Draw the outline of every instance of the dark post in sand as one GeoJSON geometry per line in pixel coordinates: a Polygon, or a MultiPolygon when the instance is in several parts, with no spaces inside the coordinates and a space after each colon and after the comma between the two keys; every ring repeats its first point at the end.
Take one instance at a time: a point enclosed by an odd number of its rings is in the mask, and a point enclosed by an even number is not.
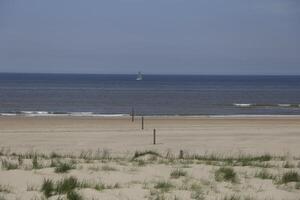
{"type": "Polygon", "coordinates": [[[179,159],[183,159],[183,150],[180,150],[179,157],[179,159]]]}
{"type": "Polygon", "coordinates": [[[141,121],[142,124],[141,125],[142,130],[144,130],[144,116],[142,116],[141,121]]]}
{"type": "Polygon", "coordinates": [[[153,143],[155,146],[156,142],[156,129],[153,129],[153,143]]]}
{"type": "Polygon", "coordinates": [[[132,122],[134,122],[134,118],[135,112],[134,111],[134,107],[132,107],[131,115],[132,117],[132,122]]]}

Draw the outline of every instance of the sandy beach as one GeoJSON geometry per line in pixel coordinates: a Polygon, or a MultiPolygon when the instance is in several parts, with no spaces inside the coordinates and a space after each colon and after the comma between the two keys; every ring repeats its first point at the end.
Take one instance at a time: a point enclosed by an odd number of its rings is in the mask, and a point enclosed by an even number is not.
{"type": "MultiPolygon", "coordinates": [[[[233,197],[240,199],[292,199],[299,200],[300,194],[300,182],[297,178],[285,181],[285,173],[293,172],[300,173],[300,117],[274,117],[269,116],[245,117],[145,117],[144,130],[141,130],[141,117],[136,117],[133,123],[130,117],[18,117],[0,117],[0,147],[1,151],[0,190],[0,199],[43,199],[47,196],[43,187],[45,180],[51,180],[55,189],[64,178],[75,177],[78,183],[71,189],[86,199],[223,199],[233,197]],[[218,180],[219,173],[226,167],[234,172],[230,180],[218,180]],[[157,130],[157,144],[153,146],[153,129],[157,130]],[[65,171],[59,172],[61,163],[65,163],[70,168],[65,171]],[[184,153],[182,158],[178,157],[181,149],[184,153]]],[[[69,192],[58,192],[57,188],[49,193],[49,199],[68,198],[69,192]]]]}
{"type": "Polygon", "coordinates": [[[145,117],[144,130],[141,130],[141,118],[137,116],[133,124],[130,117],[37,117],[0,117],[0,146],[8,148],[15,152],[33,151],[44,152],[58,151],[67,153],[90,149],[90,150],[107,149],[113,153],[124,153],[128,151],[151,149],[155,149],[161,151],[171,150],[178,153],[179,149],[202,154],[206,152],[215,153],[221,152],[230,154],[239,153],[260,154],[265,153],[278,154],[280,155],[289,153],[295,156],[300,156],[300,117],[270,117],[145,117]],[[152,144],[153,129],[157,130],[157,145],[152,144]]]}

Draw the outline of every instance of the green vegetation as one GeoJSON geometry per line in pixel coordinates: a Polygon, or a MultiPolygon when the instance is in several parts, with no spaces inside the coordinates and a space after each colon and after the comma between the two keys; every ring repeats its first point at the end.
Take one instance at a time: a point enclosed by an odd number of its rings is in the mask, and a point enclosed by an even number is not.
{"type": "Polygon", "coordinates": [[[265,169],[264,169],[259,172],[255,174],[256,179],[257,178],[266,179],[274,179],[275,177],[265,169]]]}
{"type": "Polygon", "coordinates": [[[283,165],[283,168],[295,168],[295,165],[287,161],[287,163],[286,161],[283,165]]]}
{"type": "Polygon", "coordinates": [[[80,195],[75,191],[71,191],[67,193],[67,199],[70,200],[83,200],[82,196],[80,195]]]}
{"type": "Polygon", "coordinates": [[[215,170],[215,180],[218,181],[231,181],[233,183],[237,181],[237,176],[233,168],[229,167],[223,167],[219,168],[216,172],[215,170]]]}
{"type": "Polygon", "coordinates": [[[60,195],[67,194],[71,195],[70,198],[75,199],[75,197],[81,199],[82,199],[74,190],[77,188],[91,188],[96,190],[101,191],[105,189],[113,189],[120,188],[120,185],[117,183],[113,185],[106,185],[101,183],[93,184],[86,182],[81,182],[75,177],[70,176],[72,177],[67,177],[55,182],[49,179],[44,179],[41,189],[41,191],[47,198],[52,196],[55,195],[60,195]]]}
{"type": "Polygon", "coordinates": [[[162,192],[167,192],[174,187],[170,182],[166,181],[160,181],[156,183],[154,187],[156,189],[158,189],[162,192]]]}
{"type": "Polygon", "coordinates": [[[285,172],[282,177],[281,179],[281,183],[285,184],[291,182],[296,182],[300,181],[300,176],[297,172],[293,171],[288,171],[290,172],[285,172]]]}
{"type": "Polygon", "coordinates": [[[64,163],[59,162],[55,168],[55,172],[58,173],[65,173],[72,169],[76,169],[75,168],[73,164],[64,162],[64,163]]]}
{"type": "Polygon", "coordinates": [[[6,159],[1,159],[1,163],[2,169],[8,170],[12,170],[20,168],[18,167],[20,166],[16,163],[9,161],[6,159]]]}
{"type": "Polygon", "coordinates": [[[0,185],[0,193],[10,193],[11,191],[10,187],[6,185],[0,185]]]}
{"type": "Polygon", "coordinates": [[[4,196],[0,195],[0,200],[6,200],[6,198],[4,196]]]}
{"type": "Polygon", "coordinates": [[[41,189],[41,190],[43,193],[47,198],[51,196],[54,192],[54,184],[52,180],[48,179],[44,179],[41,189]]]}
{"type": "Polygon", "coordinates": [[[224,197],[222,200],[241,200],[241,196],[233,194],[234,195],[229,195],[224,197]]]}
{"type": "Polygon", "coordinates": [[[144,151],[142,152],[136,151],[132,159],[133,160],[137,159],[138,158],[146,155],[150,155],[160,157],[162,157],[160,154],[154,151],[148,150],[150,151],[144,151]]]}
{"type": "Polygon", "coordinates": [[[65,194],[70,192],[78,186],[78,183],[77,178],[73,177],[68,177],[70,178],[63,178],[65,179],[58,181],[55,185],[54,182],[52,180],[48,179],[44,179],[41,189],[41,190],[47,198],[53,195],[58,194],[65,194]]]}
{"type": "Polygon", "coordinates": [[[170,177],[175,179],[186,176],[187,174],[187,172],[181,169],[177,169],[173,170],[170,174],[170,177]]]}
{"type": "Polygon", "coordinates": [[[56,183],[56,192],[59,194],[65,194],[72,191],[74,189],[79,185],[79,183],[77,178],[70,176],[72,177],[65,178],[61,180],[56,183]]]}
{"type": "Polygon", "coordinates": [[[35,155],[34,156],[32,159],[32,168],[35,169],[41,169],[42,167],[38,162],[38,157],[39,156],[35,155]]]}
{"type": "Polygon", "coordinates": [[[210,155],[201,155],[195,154],[193,155],[185,156],[184,159],[193,159],[204,162],[209,165],[228,166],[251,166],[266,167],[270,167],[268,163],[264,163],[268,161],[269,161],[273,158],[271,155],[267,154],[259,156],[245,155],[240,155],[237,157],[225,156],[212,154],[210,155]]]}
{"type": "Polygon", "coordinates": [[[113,167],[108,165],[105,165],[100,168],[104,171],[117,171],[117,169],[113,167]]]}
{"type": "Polygon", "coordinates": [[[297,182],[295,185],[295,189],[300,189],[300,182],[297,182]]]}
{"type": "Polygon", "coordinates": [[[193,184],[192,184],[191,188],[190,188],[192,192],[191,194],[191,198],[197,200],[204,200],[205,198],[203,193],[202,188],[199,184],[195,183],[193,184]]]}

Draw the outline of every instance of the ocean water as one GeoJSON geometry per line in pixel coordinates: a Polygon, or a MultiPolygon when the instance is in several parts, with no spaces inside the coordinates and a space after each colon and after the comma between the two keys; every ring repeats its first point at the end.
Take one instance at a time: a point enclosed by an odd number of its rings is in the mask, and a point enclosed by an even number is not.
{"type": "Polygon", "coordinates": [[[82,75],[60,74],[0,74],[0,115],[67,115],[124,115],[129,114],[133,106],[137,115],[262,115],[300,115],[300,76],[224,76],[152,75],[144,75],[143,81],[136,81],[136,75],[82,75]]]}

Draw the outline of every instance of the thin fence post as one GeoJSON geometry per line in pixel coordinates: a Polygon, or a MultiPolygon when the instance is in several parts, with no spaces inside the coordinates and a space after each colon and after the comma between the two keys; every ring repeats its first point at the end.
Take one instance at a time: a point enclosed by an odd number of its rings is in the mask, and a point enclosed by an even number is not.
{"type": "Polygon", "coordinates": [[[142,130],[144,130],[144,116],[142,116],[142,123],[141,121],[142,125],[142,130]]]}
{"type": "Polygon", "coordinates": [[[132,117],[131,121],[134,122],[134,118],[135,114],[134,107],[132,107],[131,115],[132,117]]]}
{"type": "Polygon", "coordinates": [[[153,143],[155,146],[156,142],[156,129],[153,129],[153,143]]]}
{"type": "Polygon", "coordinates": [[[180,150],[179,157],[179,159],[183,159],[183,150],[180,150]]]}

